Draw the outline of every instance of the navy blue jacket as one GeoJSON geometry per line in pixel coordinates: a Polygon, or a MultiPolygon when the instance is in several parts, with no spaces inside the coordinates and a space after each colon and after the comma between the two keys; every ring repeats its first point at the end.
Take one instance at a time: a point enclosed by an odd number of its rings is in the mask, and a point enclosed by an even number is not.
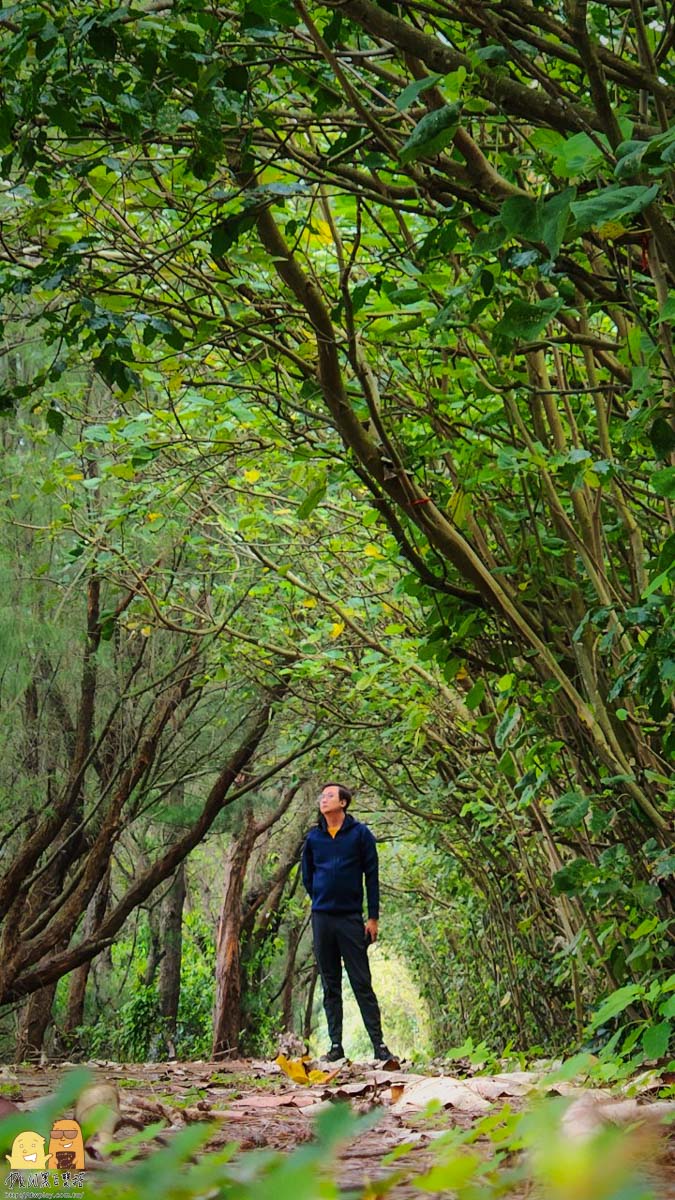
{"type": "Polygon", "coordinates": [[[374,835],[367,826],[346,813],[343,824],[334,837],[328,832],[325,818],[321,816],[318,824],[309,831],[305,841],[302,857],[302,876],[305,887],[312,900],[312,910],[338,914],[361,914],[363,907],[363,878],[365,874],[369,918],[379,919],[379,890],[378,857],[374,835]]]}

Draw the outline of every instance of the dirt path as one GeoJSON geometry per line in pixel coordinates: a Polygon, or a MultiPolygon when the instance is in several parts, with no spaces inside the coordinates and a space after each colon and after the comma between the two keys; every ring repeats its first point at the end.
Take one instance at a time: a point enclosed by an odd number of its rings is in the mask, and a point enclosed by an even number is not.
{"type": "MultiPolygon", "coordinates": [[[[161,1121],[162,1132],[141,1140],[138,1153],[151,1154],[189,1123],[208,1121],[219,1125],[204,1149],[214,1151],[233,1141],[239,1143],[239,1152],[266,1147],[285,1152],[312,1139],[316,1113],[337,1099],[347,1100],[356,1112],[372,1112],[377,1122],[339,1152],[337,1181],[341,1191],[362,1191],[372,1198],[385,1192],[394,1200],[411,1200],[422,1193],[414,1181],[432,1165],[436,1138],[450,1128],[467,1131],[480,1116],[497,1111],[507,1099],[512,1111],[523,1109],[533,1075],[521,1073],[459,1081],[415,1075],[410,1072],[373,1069],[372,1064],[345,1064],[328,1083],[307,1086],[293,1083],[274,1062],[248,1059],[213,1062],[126,1064],[98,1061],[86,1065],[94,1081],[117,1085],[121,1116],[114,1140],[121,1140],[161,1121]],[[442,1108],[432,1116],[422,1116],[426,1089],[437,1090],[439,1084],[446,1088],[442,1108]]],[[[0,1094],[16,1101],[21,1110],[30,1111],[47,1095],[55,1092],[62,1078],[75,1064],[57,1066],[0,1068],[0,1094]]],[[[675,1196],[675,1159],[672,1154],[664,1165],[668,1181],[663,1196],[675,1196]]],[[[490,1139],[480,1138],[474,1148],[488,1155],[490,1139]]],[[[511,1200],[518,1200],[519,1192],[510,1192],[511,1200]]]]}
{"type": "MultiPolygon", "coordinates": [[[[348,1100],[357,1113],[379,1109],[377,1124],[361,1134],[355,1144],[347,1146],[338,1157],[338,1182],[341,1190],[360,1190],[368,1184],[376,1194],[378,1184],[394,1172],[399,1178],[388,1194],[395,1200],[404,1200],[418,1194],[410,1181],[431,1165],[433,1143],[439,1131],[439,1121],[391,1112],[391,1103],[406,1082],[420,1078],[405,1072],[376,1070],[369,1064],[352,1063],[341,1068],[329,1084],[309,1087],[295,1084],[272,1062],[248,1059],[219,1062],[124,1064],[99,1061],[86,1064],[95,1082],[115,1083],[119,1091],[121,1120],[115,1139],[120,1139],[160,1120],[165,1122],[159,1145],[187,1124],[199,1121],[218,1121],[219,1128],[205,1148],[214,1150],[236,1140],[242,1151],[264,1147],[286,1151],[312,1139],[314,1119],[321,1107],[337,1099],[348,1100]],[[394,1163],[381,1163],[384,1156],[400,1147],[402,1151],[394,1163]]],[[[0,1089],[28,1112],[56,1088],[71,1064],[57,1066],[4,1068],[0,1074],[0,1089]]],[[[468,1130],[475,1115],[458,1111],[452,1113],[452,1126],[468,1130]]],[[[158,1144],[157,1138],[143,1146],[149,1154],[158,1144]]],[[[450,1124],[445,1113],[442,1128],[450,1124]]]]}

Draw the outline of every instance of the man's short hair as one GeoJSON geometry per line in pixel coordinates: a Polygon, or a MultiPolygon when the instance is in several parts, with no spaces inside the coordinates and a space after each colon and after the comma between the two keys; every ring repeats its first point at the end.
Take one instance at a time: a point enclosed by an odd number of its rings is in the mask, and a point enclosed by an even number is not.
{"type": "Polygon", "coordinates": [[[352,793],[350,789],[335,781],[328,781],[323,786],[322,790],[328,787],[338,787],[339,797],[340,801],[345,801],[345,811],[347,810],[352,799],[352,793]]]}

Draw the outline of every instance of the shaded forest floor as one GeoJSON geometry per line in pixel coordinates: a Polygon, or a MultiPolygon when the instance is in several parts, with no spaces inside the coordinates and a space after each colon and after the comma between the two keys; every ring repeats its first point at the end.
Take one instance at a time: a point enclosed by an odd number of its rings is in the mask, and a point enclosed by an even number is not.
{"type": "MultiPolygon", "coordinates": [[[[553,1082],[549,1089],[544,1072],[516,1072],[459,1079],[431,1070],[424,1075],[405,1070],[384,1070],[365,1063],[344,1063],[328,1082],[311,1086],[296,1084],[272,1060],[232,1059],[217,1063],[201,1062],[127,1064],[99,1061],[86,1064],[94,1082],[117,1085],[120,1113],[114,1141],[138,1137],[138,1154],[149,1155],[170,1141],[172,1135],[194,1122],[215,1122],[217,1126],[204,1151],[215,1151],[234,1141],[239,1144],[237,1154],[261,1147],[286,1152],[312,1140],[315,1115],[337,1099],[347,1101],[355,1112],[377,1111],[375,1124],[338,1152],[336,1180],[341,1192],[363,1191],[370,1199],[386,1193],[395,1200],[405,1200],[423,1194],[415,1182],[438,1160],[436,1140],[450,1129],[469,1131],[476,1122],[506,1105],[515,1113],[529,1105],[533,1086],[541,1093],[569,1095],[576,1099],[584,1125],[583,1105],[618,1104],[609,1091],[553,1082]],[[431,1115],[423,1111],[434,1093],[442,1105],[431,1115]]],[[[0,1067],[0,1092],[27,1112],[55,1090],[71,1064],[39,1066],[0,1067]]],[[[665,1138],[659,1154],[660,1196],[675,1197],[675,1137],[665,1138]]],[[[478,1137],[471,1148],[488,1156],[492,1144],[487,1134],[478,1137]]],[[[531,1195],[526,1185],[508,1193],[514,1199],[531,1195]]],[[[647,1090],[638,1103],[649,1104],[650,1094],[647,1090]]],[[[89,1160],[86,1167],[95,1171],[98,1164],[89,1160]]]]}

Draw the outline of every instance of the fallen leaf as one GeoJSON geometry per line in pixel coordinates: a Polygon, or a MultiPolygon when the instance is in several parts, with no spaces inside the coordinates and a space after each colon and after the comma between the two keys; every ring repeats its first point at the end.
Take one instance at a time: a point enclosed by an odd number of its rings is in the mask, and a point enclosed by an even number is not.
{"type": "Polygon", "coordinates": [[[331,1107],[332,1107],[332,1100],[326,1099],[318,1101],[312,1101],[310,1104],[302,1106],[302,1111],[304,1116],[313,1117],[331,1107]]]}
{"type": "Polygon", "coordinates": [[[599,1129],[608,1124],[632,1126],[637,1124],[646,1125],[656,1130],[664,1122],[675,1115],[675,1101],[664,1101],[640,1104],[636,1099],[619,1100],[607,1098],[591,1090],[572,1102],[562,1118],[562,1127],[569,1137],[579,1139],[591,1136],[599,1129]]]}
{"type": "Polygon", "coordinates": [[[358,1095],[362,1095],[372,1089],[372,1085],[367,1082],[342,1083],[337,1089],[335,1093],[338,1097],[345,1097],[358,1095]]]}
{"type": "Polygon", "coordinates": [[[281,1054],[274,1060],[284,1073],[296,1083],[311,1085],[324,1084],[336,1076],[339,1069],[330,1072],[317,1069],[307,1070],[306,1063],[312,1061],[308,1055],[298,1059],[290,1059],[281,1054]]]}
{"type": "Polygon", "coordinates": [[[412,1110],[421,1111],[433,1100],[439,1101],[443,1107],[451,1107],[469,1113],[483,1113],[491,1108],[490,1103],[469,1087],[466,1082],[449,1077],[431,1077],[404,1089],[402,1097],[391,1106],[391,1111],[397,1113],[412,1110]]]}
{"type": "Polygon", "coordinates": [[[512,1072],[500,1073],[487,1077],[475,1077],[478,1078],[489,1078],[501,1084],[507,1089],[504,1094],[515,1095],[521,1095],[535,1087],[541,1080],[544,1076],[544,1072],[538,1071],[533,1071],[523,1072],[516,1071],[512,1072]]]}
{"type": "Polygon", "coordinates": [[[477,1077],[466,1081],[467,1085],[480,1096],[488,1100],[493,1100],[503,1096],[522,1095],[522,1085],[512,1086],[498,1080],[487,1077],[477,1077]]]}

